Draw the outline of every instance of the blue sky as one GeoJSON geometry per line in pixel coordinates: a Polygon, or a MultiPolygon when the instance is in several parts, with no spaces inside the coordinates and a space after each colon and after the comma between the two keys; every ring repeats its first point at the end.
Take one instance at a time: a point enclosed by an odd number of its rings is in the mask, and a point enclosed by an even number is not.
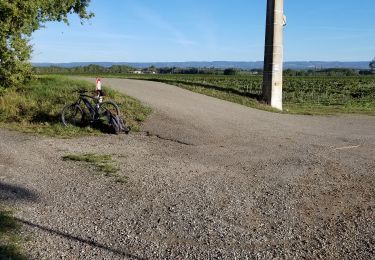
{"type": "MultiPolygon", "coordinates": [[[[81,25],[76,16],[71,16],[71,24],[68,26],[62,23],[47,23],[45,28],[41,29],[33,34],[31,42],[34,46],[32,62],[72,62],[79,61],[146,62],[169,61],[215,61],[219,60],[236,61],[254,61],[263,60],[266,0],[184,0],[92,0],[89,9],[95,13],[95,17],[81,25]]],[[[285,28],[285,61],[315,60],[328,61],[366,61],[375,57],[375,0],[284,0],[288,24],[285,28]]]]}

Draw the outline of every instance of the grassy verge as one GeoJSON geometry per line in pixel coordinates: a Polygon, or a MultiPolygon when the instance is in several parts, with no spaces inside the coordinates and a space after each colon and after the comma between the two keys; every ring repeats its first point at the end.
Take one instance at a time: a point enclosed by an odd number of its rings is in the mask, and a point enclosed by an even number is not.
{"type": "Polygon", "coordinates": [[[361,114],[366,115],[375,116],[375,101],[370,101],[364,104],[360,104],[353,102],[349,102],[346,104],[334,104],[328,105],[311,103],[305,102],[307,103],[289,104],[284,104],[284,113],[296,114],[313,115],[324,115],[347,114],[361,114]]]}
{"type": "MultiPolygon", "coordinates": [[[[68,137],[72,137],[86,135],[99,135],[101,132],[90,127],[81,128],[79,127],[63,127],[60,121],[60,114],[61,110],[66,103],[75,101],[79,95],[73,91],[77,89],[85,89],[92,91],[95,89],[94,84],[79,80],[53,75],[55,76],[39,76],[29,84],[18,88],[0,89],[0,126],[5,128],[18,130],[23,132],[36,133],[49,136],[68,137]]],[[[140,102],[135,99],[108,88],[104,88],[107,95],[104,99],[112,99],[118,104],[123,115],[127,122],[135,131],[139,130],[140,125],[151,112],[150,108],[143,106],[140,102]]]]}
{"type": "MultiPolygon", "coordinates": [[[[344,113],[354,113],[371,115],[375,115],[375,77],[367,76],[357,76],[353,77],[284,77],[283,102],[284,109],[283,113],[315,115],[324,115],[344,113]]],[[[244,75],[228,76],[218,75],[194,75],[162,74],[150,75],[144,74],[140,75],[130,74],[108,74],[103,76],[110,77],[136,79],[161,82],[173,85],[195,92],[254,108],[270,111],[277,112],[259,100],[262,86],[262,79],[260,76],[244,75]]]]}
{"type": "Polygon", "coordinates": [[[116,182],[121,183],[126,183],[126,178],[117,174],[117,173],[119,169],[113,164],[115,163],[111,156],[112,155],[101,154],[85,153],[83,154],[70,154],[63,156],[63,160],[67,160],[79,162],[84,162],[89,164],[95,167],[99,172],[103,173],[104,176],[114,178],[116,182]]]}
{"type": "Polygon", "coordinates": [[[17,234],[18,228],[19,230],[19,225],[13,217],[11,211],[7,211],[0,207],[0,259],[12,259],[16,260],[21,259],[27,259],[21,252],[20,247],[20,238],[17,234]]]}

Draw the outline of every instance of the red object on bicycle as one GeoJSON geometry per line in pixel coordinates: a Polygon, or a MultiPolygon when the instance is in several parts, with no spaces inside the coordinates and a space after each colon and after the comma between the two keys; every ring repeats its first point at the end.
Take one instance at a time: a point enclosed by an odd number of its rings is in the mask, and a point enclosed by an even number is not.
{"type": "Polygon", "coordinates": [[[100,91],[102,89],[101,86],[101,80],[102,79],[98,78],[96,80],[96,91],[100,91]]]}

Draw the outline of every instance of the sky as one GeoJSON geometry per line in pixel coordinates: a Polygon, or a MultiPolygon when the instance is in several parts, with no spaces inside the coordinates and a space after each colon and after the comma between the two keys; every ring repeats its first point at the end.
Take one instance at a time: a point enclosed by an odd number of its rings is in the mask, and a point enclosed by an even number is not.
{"type": "MultiPolygon", "coordinates": [[[[32,62],[144,62],[201,61],[263,61],[266,6],[266,0],[99,0],[91,0],[89,10],[95,13],[95,17],[81,24],[76,15],[71,15],[69,27],[63,23],[50,22],[32,35],[33,53],[32,62]]],[[[284,61],[369,61],[375,56],[375,0],[284,0],[284,11],[287,18],[287,25],[284,29],[284,61]]]]}

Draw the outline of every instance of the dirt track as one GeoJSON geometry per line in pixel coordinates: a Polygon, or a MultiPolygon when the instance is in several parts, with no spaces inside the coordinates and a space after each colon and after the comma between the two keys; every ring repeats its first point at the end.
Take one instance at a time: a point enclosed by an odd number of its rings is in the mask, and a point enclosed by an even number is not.
{"type": "Polygon", "coordinates": [[[231,103],[204,96],[160,83],[105,78],[104,83],[137,98],[153,107],[154,113],[144,126],[144,133],[116,137],[110,136],[62,140],[36,137],[0,130],[1,201],[18,207],[17,215],[25,224],[23,230],[34,238],[24,246],[32,258],[54,259],[59,257],[88,259],[139,258],[247,258],[268,259],[276,257],[289,258],[372,259],[375,253],[375,118],[363,116],[341,116],[319,117],[283,115],[255,110],[231,103]],[[109,178],[93,174],[93,170],[61,159],[64,154],[74,152],[97,152],[100,146],[104,153],[114,154],[123,175],[129,177],[126,185],[116,184],[109,178]]]}

